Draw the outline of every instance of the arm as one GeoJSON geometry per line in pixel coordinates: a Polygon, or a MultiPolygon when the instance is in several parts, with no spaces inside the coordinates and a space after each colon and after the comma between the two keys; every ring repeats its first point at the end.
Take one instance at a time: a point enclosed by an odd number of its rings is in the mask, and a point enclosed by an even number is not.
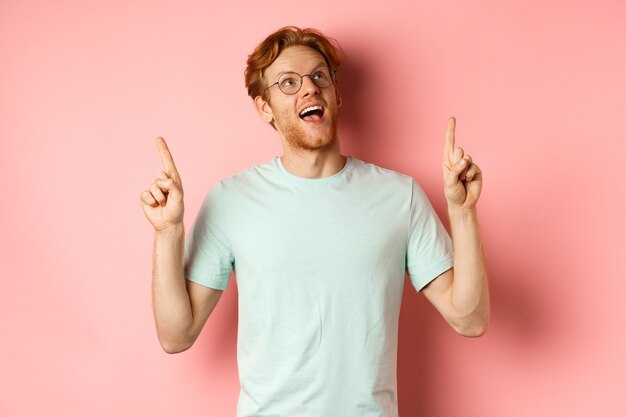
{"type": "Polygon", "coordinates": [[[458,333],[467,336],[479,336],[485,333],[489,321],[490,311],[489,291],[483,249],[481,244],[476,206],[482,187],[483,176],[481,171],[469,155],[463,153],[463,149],[455,146],[455,131],[456,121],[453,117],[448,120],[444,151],[443,172],[450,227],[453,241],[454,255],[453,268],[440,275],[422,290],[427,298],[458,333]]]}
{"type": "Polygon", "coordinates": [[[154,242],[152,284],[152,300],[154,316],[159,340],[164,350],[168,353],[178,353],[190,348],[197,338],[206,321],[222,295],[223,291],[206,287],[184,279],[183,261],[184,241],[184,226],[176,225],[161,231],[155,231],[154,242]]]}
{"type": "Polygon", "coordinates": [[[157,144],[166,170],[159,172],[155,181],[140,197],[141,205],[145,215],[154,228],[154,240],[152,282],[152,305],[159,341],[164,350],[169,353],[177,353],[188,349],[195,341],[223,291],[202,286],[185,280],[183,260],[185,235],[183,221],[184,210],[182,182],[166,143],[162,138],[157,138],[157,144]]]}
{"type": "Polygon", "coordinates": [[[479,231],[478,217],[475,209],[467,211],[462,209],[449,208],[448,212],[454,247],[454,267],[442,274],[422,289],[425,296],[437,309],[451,326],[460,334],[471,337],[480,336],[487,330],[490,314],[490,305],[488,283],[483,251],[479,231]]]}

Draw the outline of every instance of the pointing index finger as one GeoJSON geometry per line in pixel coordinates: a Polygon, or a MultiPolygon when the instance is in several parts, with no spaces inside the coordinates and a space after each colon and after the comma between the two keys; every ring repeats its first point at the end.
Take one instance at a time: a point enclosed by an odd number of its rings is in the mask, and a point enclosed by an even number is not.
{"type": "Polygon", "coordinates": [[[448,120],[446,133],[445,138],[444,158],[447,162],[452,163],[453,161],[453,155],[455,143],[455,131],[456,121],[455,117],[450,117],[448,120]]]}
{"type": "Polygon", "coordinates": [[[178,180],[178,172],[175,165],[171,154],[167,145],[165,141],[162,137],[157,137],[157,147],[160,153],[161,158],[163,162],[166,172],[170,178],[174,179],[175,181],[178,180]]]}

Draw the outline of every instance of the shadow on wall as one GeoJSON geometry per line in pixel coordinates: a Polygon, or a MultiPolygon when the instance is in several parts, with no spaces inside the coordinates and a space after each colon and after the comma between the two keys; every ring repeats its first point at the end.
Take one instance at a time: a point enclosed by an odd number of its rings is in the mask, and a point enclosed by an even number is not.
{"type": "Polygon", "coordinates": [[[339,134],[342,146],[346,142],[351,142],[352,149],[358,149],[360,154],[367,153],[367,149],[375,146],[375,138],[372,134],[377,121],[373,114],[375,106],[372,105],[372,101],[368,94],[367,85],[371,85],[371,74],[368,70],[367,59],[365,55],[361,55],[358,50],[350,51],[349,57],[342,66],[338,80],[339,90],[342,100],[342,104],[339,114],[339,134]]]}
{"type": "Polygon", "coordinates": [[[196,373],[201,369],[199,377],[203,379],[208,377],[216,381],[223,381],[233,377],[232,368],[236,366],[238,319],[238,288],[235,273],[231,272],[230,280],[215,309],[211,314],[206,323],[196,342],[189,351],[195,357],[189,360],[191,374],[196,373]]]}
{"type": "MultiPolygon", "coordinates": [[[[406,152],[403,148],[409,139],[413,148],[418,155],[420,143],[410,139],[410,123],[419,123],[419,113],[407,113],[407,109],[401,108],[407,99],[407,94],[416,94],[415,88],[401,90],[402,84],[395,80],[390,80],[386,69],[402,65],[402,60],[398,58],[399,52],[390,51],[392,42],[384,39],[369,40],[365,39],[345,46],[346,58],[341,68],[338,80],[338,87],[343,102],[339,114],[338,132],[343,153],[349,153],[366,162],[374,163],[380,166],[406,172],[403,168],[392,161],[407,161],[406,152]]],[[[412,100],[412,106],[417,108],[419,100],[412,100]]]]}
{"type": "MultiPolygon", "coordinates": [[[[476,393],[476,376],[468,377],[467,373],[456,376],[451,369],[451,364],[462,362],[476,353],[476,344],[480,344],[486,355],[495,349],[502,351],[500,359],[504,368],[509,363],[517,367],[516,363],[544,350],[546,345],[558,343],[558,319],[549,314],[550,308],[533,296],[532,284],[525,277],[541,274],[541,271],[533,271],[531,266],[513,265],[510,259],[490,259],[488,255],[490,243],[484,241],[490,289],[491,315],[490,327],[481,338],[469,338],[456,334],[439,313],[422,294],[416,295],[415,290],[406,274],[399,329],[398,366],[399,415],[404,416],[431,417],[443,415],[448,406],[442,406],[441,399],[450,397],[450,378],[454,378],[453,386],[472,386],[471,391],[476,393]],[[466,378],[465,382],[457,379],[466,378]]],[[[467,409],[466,415],[481,415],[485,409],[467,409]]],[[[488,400],[490,393],[484,392],[484,399],[488,400]]]]}

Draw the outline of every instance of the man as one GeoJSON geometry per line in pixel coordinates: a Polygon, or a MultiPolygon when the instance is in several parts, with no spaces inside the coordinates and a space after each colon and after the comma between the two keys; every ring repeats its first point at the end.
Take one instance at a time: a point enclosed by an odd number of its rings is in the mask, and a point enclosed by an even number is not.
{"type": "Polygon", "coordinates": [[[155,229],[153,276],[153,305],[159,341],[166,352],[175,354],[191,347],[219,299],[234,268],[239,294],[238,362],[241,387],[237,409],[237,416],[355,416],[397,416],[396,360],[398,322],[405,270],[417,291],[421,291],[457,332],[468,337],[483,335],[489,321],[489,293],[475,206],[481,190],[482,174],[472,158],[454,143],[455,118],[449,118],[444,147],[443,172],[453,241],[446,232],[420,186],[411,177],[341,154],[337,131],[338,110],[341,103],[336,81],[342,55],[335,41],[314,30],[286,27],[267,37],[250,56],[245,74],[249,93],[262,120],[272,125],[282,141],[285,154],[217,182],[207,195],[192,228],[185,239],[183,224],[183,194],[181,181],[164,139],[156,139],[166,169],[140,198],[144,213],[155,229]]]}

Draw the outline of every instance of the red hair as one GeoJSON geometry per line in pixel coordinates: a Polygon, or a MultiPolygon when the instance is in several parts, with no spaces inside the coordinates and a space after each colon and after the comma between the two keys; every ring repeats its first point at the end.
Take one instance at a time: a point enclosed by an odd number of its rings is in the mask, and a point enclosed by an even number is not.
{"type": "Polygon", "coordinates": [[[286,26],[271,34],[257,46],[247,60],[247,66],[244,73],[245,83],[249,96],[253,99],[258,96],[262,96],[267,101],[265,90],[267,86],[264,76],[265,69],[270,66],[283,50],[291,46],[304,46],[312,48],[321,54],[332,72],[338,73],[339,68],[344,58],[344,54],[338,42],[334,39],[326,36],[316,29],[308,28],[303,29],[293,26],[286,26]]]}

